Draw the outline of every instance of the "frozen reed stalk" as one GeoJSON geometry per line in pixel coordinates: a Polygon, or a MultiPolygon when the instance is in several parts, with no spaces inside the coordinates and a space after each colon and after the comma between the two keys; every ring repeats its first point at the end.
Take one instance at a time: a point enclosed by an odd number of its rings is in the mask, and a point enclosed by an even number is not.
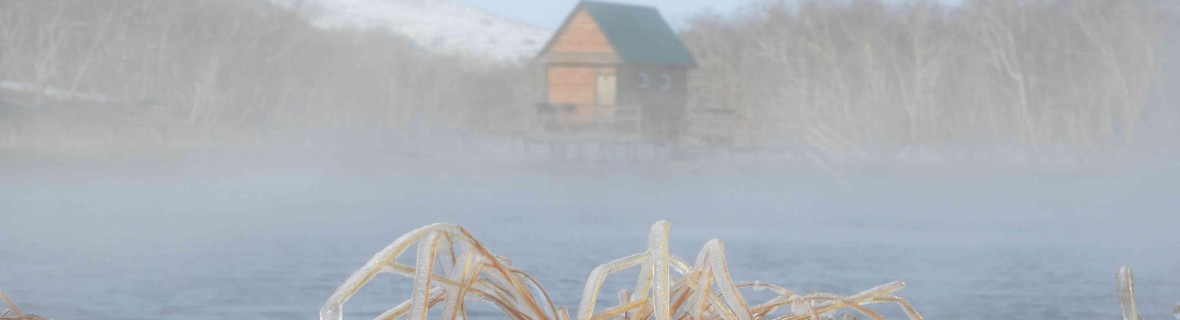
{"type": "MultiPolygon", "coordinates": [[[[905,282],[893,282],[848,297],[821,293],[801,295],[779,286],[758,282],[735,282],[729,272],[723,242],[712,239],[702,248],[693,265],[669,253],[669,222],[659,221],[650,228],[646,250],[598,266],[589,274],[575,317],[579,320],[622,319],[650,319],[823,320],[836,319],[836,312],[849,309],[875,320],[884,320],[883,316],[864,306],[879,303],[898,304],[909,318],[917,320],[923,319],[910,304],[892,293],[905,287],[905,282]],[[633,291],[624,289],[617,293],[618,305],[596,313],[596,304],[606,277],[616,272],[638,267],[639,275],[633,291]],[[743,290],[768,290],[777,296],[761,304],[752,304],[741,294],[743,290]],[[781,309],[788,310],[785,314],[776,313],[781,309]]],[[[361,287],[379,273],[391,273],[414,278],[413,295],[376,319],[395,319],[405,317],[416,320],[424,320],[432,307],[442,304],[442,318],[449,320],[467,317],[464,304],[470,298],[491,303],[513,320],[569,320],[570,316],[564,307],[556,307],[541,285],[531,276],[489,252],[462,227],[448,224],[436,224],[419,229],[402,236],[376,255],[337,289],[321,309],[321,320],[338,320],[343,318],[343,304],[361,287]],[[415,266],[399,264],[396,259],[416,243],[415,266]],[[441,267],[442,274],[435,273],[436,267],[441,267]]],[[[844,313],[843,319],[853,318],[844,313]]]]}
{"type": "Polygon", "coordinates": [[[33,314],[24,314],[17,304],[8,296],[2,291],[0,291],[0,302],[2,302],[8,307],[1,312],[0,313],[0,320],[46,320],[46,318],[33,314]],[[12,317],[8,317],[11,313],[12,317]]]}
{"type": "Polygon", "coordinates": [[[16,319],[21,319],[24,317],[22,312],[15,302],[2,291],[0,291],[0,299],[9,308],[0,313],[0,317],[6,317],[9,313],[13,313],[16,319]]]}
{"type": "Polygon", "coordinates": [[[13,319],[23,319],[24,317],[22,312],[15,302],[2,291],[0,291],[0,300],[9,308],[0,313],[0,318],[7,319],[6,317],[11,313],[13,313],[15,318],[13,319]]]}
{"type": "Polygon", "coordinates": [[[533,277],[514,267],[492,254],[464,228],[451,224],[435,224],[412,231],[400,237],[373,257],[338,288],[321,309],[320,320],[337,320],[343,318],[343,304],[362,287],[380,273],[389,273],[414,278],[413,297],[381,315],[377,319],[394,319],[404,317],[417,320],[424,320],[431,308],[440,304],[444,306],[443,317],[449,320],[467,318],[464,303],[469,298],[487,301],[501,310],[511,319],[523,320],[544,319],[559,319],[560,314],[544,290],[533,277]],[[414,243],[418,243],[414,266],[400,264],[397,260],[414,243]],[[443,274],[435,273],[435,266],[442,266],[443,274]],[[541,297],[534,296],[530,286],[540,292],[541,297]]]}
{"type": "Polygon", "coordinates": [[[1179,301],[1174,305],[1173,310],[1173,314],[1176,319],[1176,320],[1180,320],[1180,301],[1179,301]]]}
{"type": "Polygon", "coordinates": [[[1118,285],[1118,290],[1121,308],[1124,320],[1139,320],[1135,304],[1134,290],[1132,270],[1129,266],[1124,266],[1118,270],[1116,278],[1118,285]]]}

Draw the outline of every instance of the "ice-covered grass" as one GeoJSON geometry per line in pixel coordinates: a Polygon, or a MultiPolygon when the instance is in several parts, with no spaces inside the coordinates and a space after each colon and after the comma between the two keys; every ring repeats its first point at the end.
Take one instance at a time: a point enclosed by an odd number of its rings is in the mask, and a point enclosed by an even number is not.
{"type": "MultiPolygon", "coordinates": [[[[759,282],[735,282],[730,274],[723,242],[715,239],[707,242],[698,255],[694,265],[669,253],[670,223],[661,220],[651,227],[646,251],[599,265],[589,274],[575,317],[580,320],[605,319],[737,319],[741,320],[764,319],[799,320],[835,319],[838,311],[849,309],[875,320],[885,320],[884,316],[865,306],[877,303],[897,303],[911,320],[923,319],[909,302],[892,294],[906,286],[905,282],[893,282],[847,297],[823,293],[799,294],[780,286],[759,282]],[[633,291],[627,288],[617,293],[619,305],[594,312],[607,276],[639,266],[639,277],[633,291]],[[760,304],[751,305],[740,289],[773,291],[773,297],[760,304]]],[[[508,259],[492,254],[464,228],[454,224],[434,224],[407,233],[378,253],[336,290],[320,310],[320,320],[339,320],[344,318],[343,304],[381,272],[414,278],[412,298],[379,315],[377,319],[425,319],[432,308],[441,305],[442,319],[468,318],[465,305],[468,300],[489,302],[499,308],[507,318],[522,320],[571,320],[568,309],[556,306],[548,293],[533,276],[515,267],[508,259]],[[397,261],[414,243],[418,243],[414,265],[401,264],[397,261]]],[[[841,319],[850,319],[849,314],[842,314],[841,319]]]]}

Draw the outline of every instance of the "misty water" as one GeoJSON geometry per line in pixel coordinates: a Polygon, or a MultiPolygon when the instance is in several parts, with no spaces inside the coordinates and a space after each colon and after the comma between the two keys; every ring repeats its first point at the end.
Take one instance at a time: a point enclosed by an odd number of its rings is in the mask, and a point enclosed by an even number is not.
{"type": "MultiPolygon", "coordinates": [[[[575,308],[588,272],[596,265],[643,250],[648,227],[660,218],[672,221],[672,254],[691,258],[709,238],[725,239],[731,271],[736,280],[762,280],[802,292],[854,293],[897,279],[910,283],[902,292],[928,319],[1051,318],[1115,319],[1119,314],[1114,271],[1123,264],[1135,267],[1139,308],[1145,319],[1169,319],[1172,304],[1180,297],[1180,219],[1176,189],[1180,172],[1159,166],[1082,173],[1054,172],[943,170],[935,174],[882,168],[839,179],[809,170],[779,170],[697,162],[662,161],[612,165],[539,161],[477,161],[310,155],[242,160],[239,154],[159,159],[113,159],[104,164],[30,160],[11,164],[0,184],[0,284],[26,311],[62,319],[197,319],[220,318],[312,319],[333,289],[372,255],[403,233],[431,222],[456,222],[465,226],[491,249],[537,277],[561,305],[575,308]]],[[[346,316],[370,318],[410,297],[409,280],[386,274],[345,304],[346,316]]],[[[603,304],[636,279],[626,272],[608,281],[603,304]]],[[[478,318],[502,318],[490,309],[474,309],[478,318]]],[[[895,306],[879,306],[887,316],[902,316],[895,306]]]]}
{"type": "MultiPolygon", "coordinates": [[[[434,222],[459,222],[495,252],[537,277],[560,305],[575,309],[589,272],[597,265],[644,250],[648,229],[654,221],[671,220],[671,252],[690,260],[710,238],[725,239],[730,270],[737,281],[765,281],[799,292],[849,295],[892,281],[909,282],[899,294],[929,319],[1118,319],[1120,314],[1115,274],[1120,265],[1134,266],[1138,308],[1144,319],[1168,319],[1180,293],[1180,65],[1180,0],[753,1],[619,0],[658,9],[674,28],[653,40],[628,32],[603,32],[627,24],[589,16],[590,31],[556,25],[577,17],[576,1],[520,1],[382,0],[158,1],[0,0],[0,287],[27,311],[56,319],[315,319],[320,306],[352,272],[401,234],[434,222]],[[628,140],[670,129],[665,140],[689,151],[663,159],[656,151],[625,161],[554,161],[529,144],[567,135],[536,129],[547,126],[612,128],[628,140]],[[627,54],[664,59],[678,41],[687,51],[659,90],[647,83],[649,61],[627,54]],[[588,52],[552,50],[565,29],[602,46],[588,52]],[[639,137],[619,130],[631,113],[639,115],[639,137]],[[588,98],[562,116],[536,104],[567,107],[574,97],[588,98]],[[611,33],[642,40],[619,45],[611,33]],[[537,27],[515,21],[522,18],[550,25],[537,27]]],[[[347,319],[370,318],[410,297],[410,280],[384,274],[345,304],[347,319]]],[[[632,286],[636,270],[609,278],[599,306],[614,306],[616,290],[632,286]]],[[[491,307],[469,309],[477,319],[504,319],[491,307]]],[[[873,306],[892,320],[905,316],[894,305],[873,306]]]]}

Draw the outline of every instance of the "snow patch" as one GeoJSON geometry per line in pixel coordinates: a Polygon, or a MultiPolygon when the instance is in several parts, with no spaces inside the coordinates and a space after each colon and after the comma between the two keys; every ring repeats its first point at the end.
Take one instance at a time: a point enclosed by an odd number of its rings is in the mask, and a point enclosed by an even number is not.
{"type": "Polygon", "coordinates": [[[323,28],[347,28],[382,29],[408,37],[420,46],[437,53],[474,55],[497,61],[506,61],[531,57],[542,49],[552,31],[511,20],[476,8],[449,0],[270,0],[275,3],[290,9],[303,10],[315,26],[323,28]]]}
{"type": "MultiPolygon", "coordinates": [[[[44,90],[44,96],[51,99],[61,101],[81,101],[99,103],[110,103],[117,100],[113,97],[100,94],[75,92],[70,91],[53,87],[46,87],[44,90]]],[[[37,90],[37,86],[33,84],[13,81],[0,80],[0,90],[29,93],[35,93],[37,90]]]]}

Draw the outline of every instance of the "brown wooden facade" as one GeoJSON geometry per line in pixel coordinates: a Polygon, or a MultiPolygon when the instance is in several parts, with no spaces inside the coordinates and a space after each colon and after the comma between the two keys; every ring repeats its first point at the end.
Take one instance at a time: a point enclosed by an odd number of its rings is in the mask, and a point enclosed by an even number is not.
{"type": "Polygon", "coordinates": [[[681,129],[687,101],[687,78],[689,70],[695,65],[674,34],[653,8],[589,1],[584,1],[570,14],[565,23],[538,57],[546,71],[546,100],[537,107],[542,121],[541,134],[578,134],[671,141],[677,137],[681,129]],[[646,48],[645,40],[659,37],[665,47],[646,48]],[[660,51],[671,51],[671,59],[664,59],[660,51]]]}

